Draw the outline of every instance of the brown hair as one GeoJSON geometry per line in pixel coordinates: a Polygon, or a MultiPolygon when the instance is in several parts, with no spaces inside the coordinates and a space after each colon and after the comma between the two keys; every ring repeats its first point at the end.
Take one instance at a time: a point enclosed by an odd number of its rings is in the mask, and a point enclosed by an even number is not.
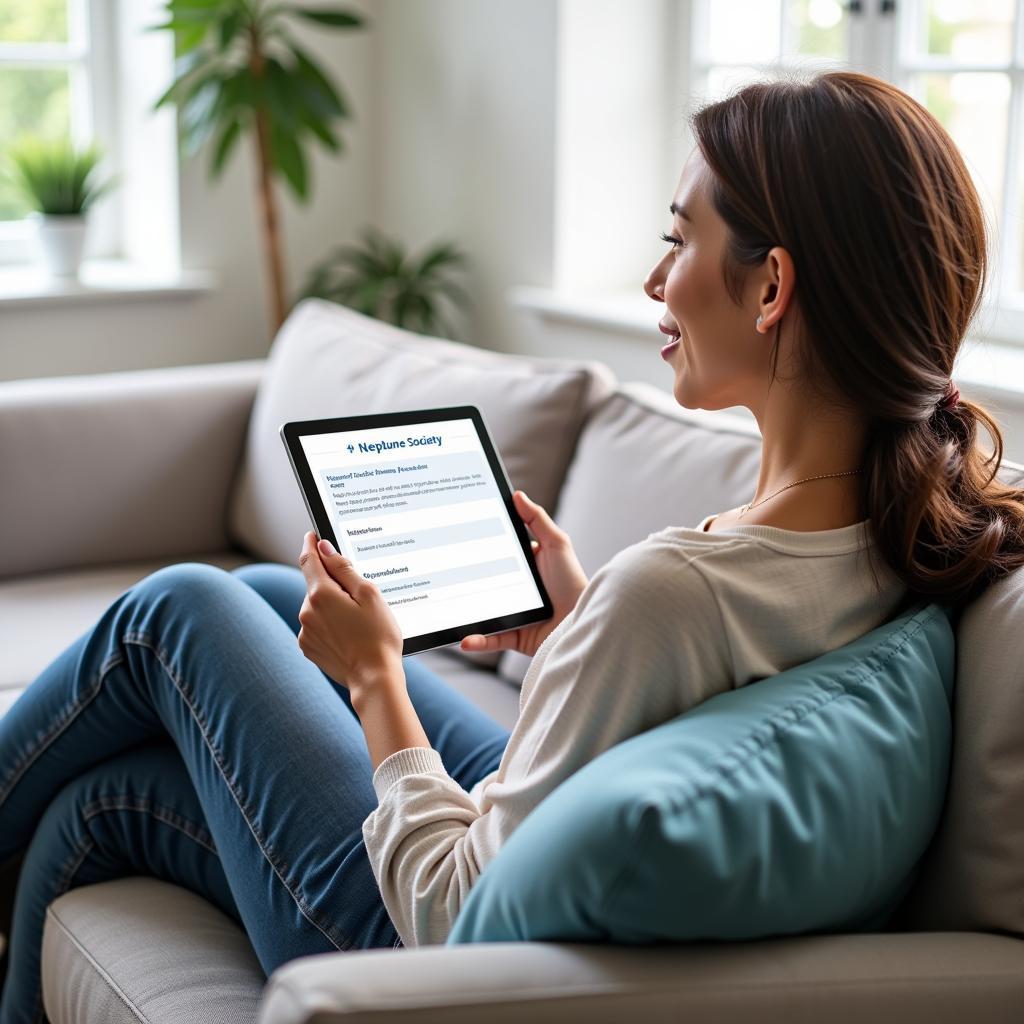
{"type": "MultiPolygon", "coordinates": [[[[912,97],[882,79],[851,71],[830,71],[803,81],[788,79],[748,84],[730,97],[701,106],[689,118],[697,143],[712,174],[712,202],[730,230],[722,271],[729,295],[740,305],[745,274],[777,244],[788,250],[796,269],[796,296],[803,328],[794,339],[806,381],[821,400],[843,403],[865,415],[868,430],[860,477],[865,505],[883,557],[909,587],[908,599],[931,599],[955,607],[971,601],[991,582],[1024,564],[1024,492],[994,479],[1002,461],[1003,439],[994,418],[978,404],[962,398],[956,407],[940,409],[957,352],[981,301],[988,265],[982,205],[961,154],[941,123],[912,97]],[[977,445],[979,421],[996,443],[987,458],[977,445]]],[[[776,377],[778,330],[772,352],[772,379],[776,377]]]]}

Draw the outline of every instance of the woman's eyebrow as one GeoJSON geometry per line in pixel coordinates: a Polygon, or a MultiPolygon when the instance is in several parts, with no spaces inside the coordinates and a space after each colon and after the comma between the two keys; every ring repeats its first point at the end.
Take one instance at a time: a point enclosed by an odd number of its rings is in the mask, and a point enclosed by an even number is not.
{"type": "Polygon", "coordinates": [[[669,204],[669,211],[674,214],[677,214],[684,219],[692,223],[692,220],[685,208],[683,206],[676,204],[674,201],[669,204]]]}

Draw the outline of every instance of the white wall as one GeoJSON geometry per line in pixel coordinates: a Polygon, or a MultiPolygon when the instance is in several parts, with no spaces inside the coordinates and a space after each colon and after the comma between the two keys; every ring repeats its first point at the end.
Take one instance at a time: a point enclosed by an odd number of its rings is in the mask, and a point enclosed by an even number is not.
{"type": "Polygon", "coordinates": [[[512,351],[519,347],[519,330],[503,296],[510,284],[551,284],[554,258],[555,94],[557,2],[550,0],[382,0],[375,7],[381,28],[375,39],[376,135],[372,197],[380,226],[416,248],[442,238],[452,238],[465,249],[473,265],[464,279],[476,307],[468,318],[460,319],[461,338],[484,347],[512,351]]]}

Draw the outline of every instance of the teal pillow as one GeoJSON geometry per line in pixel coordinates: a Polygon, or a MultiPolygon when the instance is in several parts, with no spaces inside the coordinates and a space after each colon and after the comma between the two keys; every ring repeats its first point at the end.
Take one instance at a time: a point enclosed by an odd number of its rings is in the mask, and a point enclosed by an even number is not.
{"type": "Polygon", "coordinates": [[[948,607],[921,603],[847,645],[778,674],[710,698],[677,718],[611,747],[562,783],[526,817],[475,883],[453,926],[446,944],[525,940],[604,941],[623,943],[712,939],[738,940],[815,931],[878,931],[906,893],[942,813],[951,749],[951,703],[955,665],[955,637],[948,607]]]}

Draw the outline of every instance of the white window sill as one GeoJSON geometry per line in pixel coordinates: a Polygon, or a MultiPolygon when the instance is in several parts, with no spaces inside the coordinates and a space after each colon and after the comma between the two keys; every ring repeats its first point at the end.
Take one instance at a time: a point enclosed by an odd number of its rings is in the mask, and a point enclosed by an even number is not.
{"type": "Polygon", "coordinates": [[[0,310],[25,307],[63,306],[67,304],[124,302],[143,299],[192,297],[212,291],[219,283],[217,274],[204,270],[184,270],[170,274],[158,274],[122,261],[93,259],[84,261],[79,277],[50,277],[44,267],[0,266],[0,310]]]}
{"type": "MultiPolygon", "coordinates": [[[[648,298],[638,286],[636,291],[610,291],[598,294],[570,293],[535,286],[521,286],[508,289],[507,298],[511,305],[553,323],[584,327],[594,327],[648,340],[658,335],[658,323],[664,312],[663,306],[648,298]]],[[[974,386],[1018,404],[1024,404],[1024,344],[992,337],[969,335],[958,355],[953,375],[957,385],[974,386]]]]}

